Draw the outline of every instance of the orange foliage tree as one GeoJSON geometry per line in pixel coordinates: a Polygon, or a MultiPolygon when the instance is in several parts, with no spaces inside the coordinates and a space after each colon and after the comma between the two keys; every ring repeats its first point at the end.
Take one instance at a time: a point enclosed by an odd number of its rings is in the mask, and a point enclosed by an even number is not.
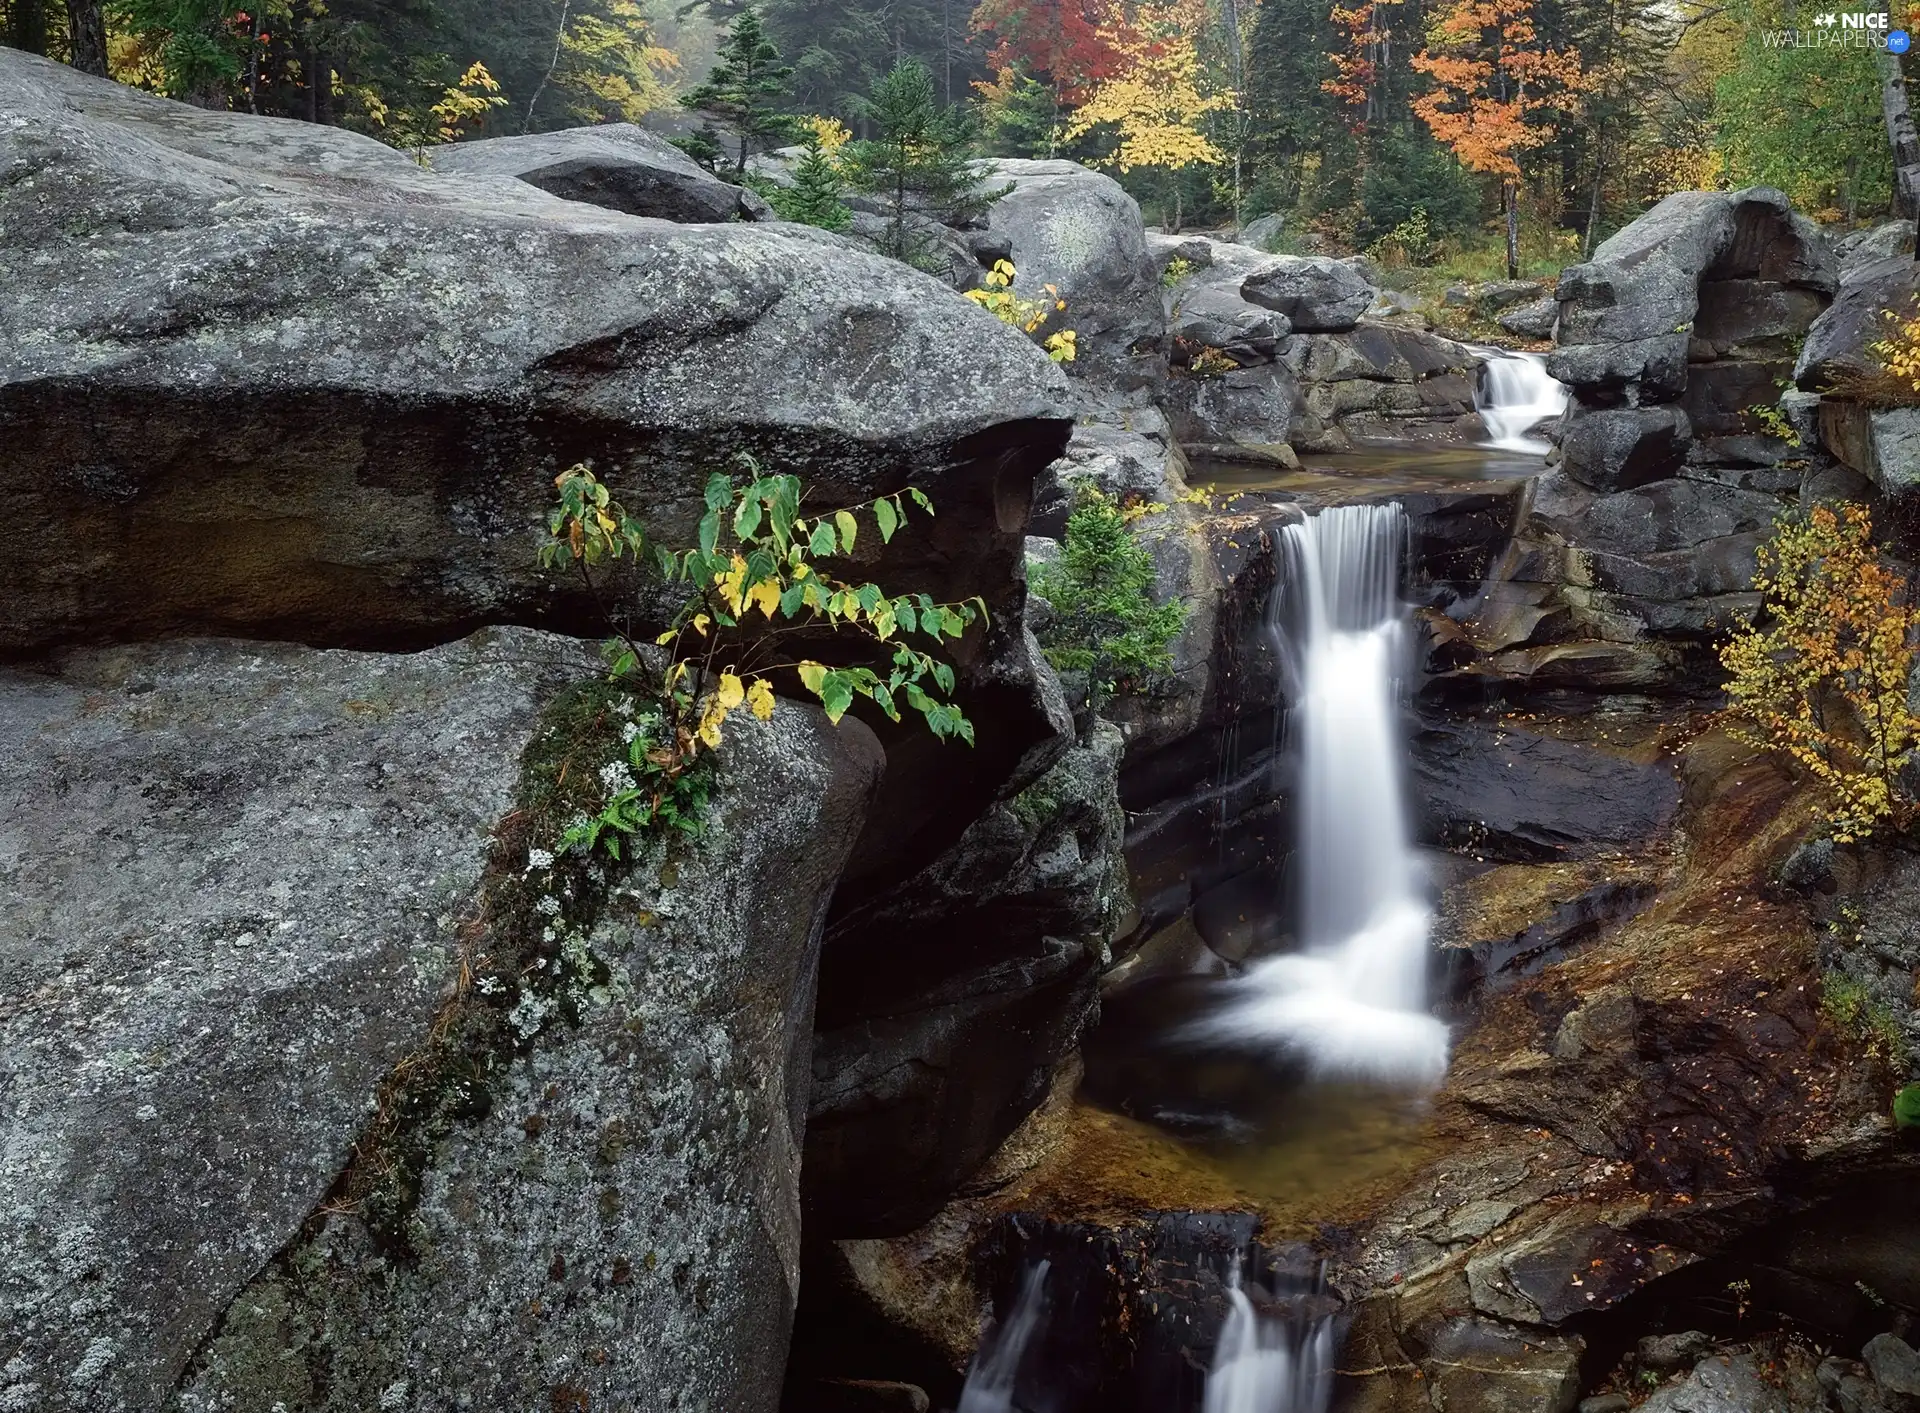
{"type": "Polygon", "coordinates": [[[1322,83],[1323,90],[1347,104],[1355,131],[1362,130],[1374,116],[1374,86],[1387,34],[1382,9],[1398,0],[1364,0],[1351,6],[1335,4],[1330,13],[1331,25],[1344,36],[1344,47],[1327,55],[1336,75],[1322,83]]]}
{"type": "Polygon", "coordinates": [[[1832,836],[1843,842],[1865,837],[1882,821],[1908,813],[1898,787],[1900,770],[1911,759],[1920,729],[1908,697],[1920,612],[1907,581],[1884,562],[1874,544],[1869,511],[1863,505],[1816,506],[1802,519],[1786,521],[1760,551],[1754,587],[1766,597],[1767,625],[1740,627],[1720,651],[1721,662],[1731,675],[1727,694],[1742,738],[1782,753],[1814,780],[1822,792],[1832,836]]]}
{"type": "Polygon", "coordinates": [[[1501,177],[1509,278],[1518,278],[1518,187],[1521,176],[1520,155],[1548,140],[1549,132],[1532,120],[1548,113],[1572,111],[1589,82],[1575,50],[1549,50],[1539,40],[1532,20],[1531,0],[1451,0],[1430,24],[1427,48],[1411,60],[1413,67],[1432,78],[1434,89],[1414,101],[1414,111],[1467,169],[1501,177]]]}

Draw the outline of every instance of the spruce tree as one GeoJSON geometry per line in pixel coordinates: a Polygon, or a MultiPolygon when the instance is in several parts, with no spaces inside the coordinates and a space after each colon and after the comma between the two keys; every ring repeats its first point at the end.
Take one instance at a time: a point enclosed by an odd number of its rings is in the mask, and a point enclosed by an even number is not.
{"type": "Polygon", "coordinates": [[[917,264],[924,244],[909,228],[908,216],[919,213],[952,223],[979,213],[1011,187],[992,192],[982,192],[970,158],[971,127],[961,111],[938,103],[931,74],[917,59],[898,62],[859,105],[859,116],[875,136],[847,144],[842,164],[852,187],[879,197],[888,205],[888,224],[881,248],[893,257],[917,264]]]}
{"type": "Polygon", "coordinates": [[[810,134],[806,144],[806,153],[795,170],[795,186],[769,192],[769,202],[782,218],[832,231],[844,231],[851,222],[851,211],[842,198],[842,181],[833,162],[823,150],[818,134],[810,134]]]}
{"type": "Polygon", "coordinates": [[[759,11],[749,6],[735,19],[706,81],[682,97],[683,106],[719,118],[737,133],[736,179],[744,178],[751,145],[770,146],[793,135],[793,122],[777,107],[787,95],[793,68],[780,62],[779,50],[767,36],[759,11]]]}

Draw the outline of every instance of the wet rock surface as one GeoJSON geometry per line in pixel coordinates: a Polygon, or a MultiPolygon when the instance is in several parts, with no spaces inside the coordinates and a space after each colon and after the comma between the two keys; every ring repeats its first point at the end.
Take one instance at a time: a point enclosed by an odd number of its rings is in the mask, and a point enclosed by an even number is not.
{"type": "Polygon", "coordinates": [[[434,155],[433,170],[449,174],[514,178],[567,200],[587,203],[637,216],[680,222],[724,222],[771,214],[756,194],[722,181],[696,164],[666,140],[633,124],[607,124],[602,126],[450,144],[434,155]]]}

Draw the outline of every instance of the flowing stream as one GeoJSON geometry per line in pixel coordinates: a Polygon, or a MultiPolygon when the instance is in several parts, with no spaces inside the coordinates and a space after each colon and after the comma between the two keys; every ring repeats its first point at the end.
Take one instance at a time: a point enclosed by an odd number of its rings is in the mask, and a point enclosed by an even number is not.
{"type": "Polygon", "coordinates": [[[1009,1314],[988,1333],[968,1372],[956,1413],[1021,1413],[1020,1406],[1014,1402],[1021,1366],[1043,1319],[1048,1262],[1042,1260],[1026,1275],[1020,1292],[1009,1314]]]}
{"type": "Polygon", "coordinates": [[[1230,1310],[1218,1340],[1206,1385],[1201,1413],[1323,1413],[1330,1406],[1335,1362],[1335,1324],[1331,1315],[1308,1321],[1292,1321],[1259,1312],[1248,1295],[1237,1285],[1229,1291],[1230,1310]]]}
{"type": "Polygon", "coordinates": [[[1477,346],[1471,350],[1485,360],[1476,384],[1475,405],[1490,434],[1490,445],[1498,449],[1544,456],[1550,449],[1548,441],[1534,434],[1541,423],[1559,417],[1567,404],[1568,390],[1547,372],[1543,355],[1477,346]]]}
{"type": "Polygon", "coordinates": [[[1398,504],[1334,506],[1284,531],[1282,585],[1269,607],[1295,703],[1291,717],[1300,755],[1297,863],[1301,950],[1252,964],[1224,1008],[1198,1024],[1199,1037],[1219,1043],[1267,1045],[1299,1056],[1314,1075],[1424,1088],[1439,1084],[1447,1063],[1446,1027],[1424,1011],[1431,913],[1412,843],[1404,795],[1399,679],[1408,639],[1399,582],[1407,534],[1407,519],[1398,504]]]}

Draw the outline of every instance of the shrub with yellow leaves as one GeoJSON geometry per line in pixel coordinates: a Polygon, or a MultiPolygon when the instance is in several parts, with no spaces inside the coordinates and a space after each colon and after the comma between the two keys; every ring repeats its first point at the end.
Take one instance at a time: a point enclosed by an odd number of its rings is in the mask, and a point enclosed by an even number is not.
{"type": "Polygon", "coordinates": [[[999,260],[985,277],[983,287],[966,292],[965,297],[987,309],[1005,324],[1019,329],[1037,341],[1056,363],[1072,362],[1077,355],[1077,333],[1070,329],[1043,335],[1041,331],[1054,314],[1065,311],[1067,306],[1054,285],[1043,286],[1043,297],[1029,299],[1016,294],[1012,288],[1017,277],[1016,267],[1007,260],[999,260]]]}
{"type": "Polygon", "coordinates": [[[1908,697],[1919,617],[1908,582],[1885,563],[1874,543],[1869,511],[1862,505],[1816,506],[1803,516],[1782,521],[1771,541],[1761,547],[1753,586],[1766,597],[1766,626],[1742,626],[1721,649],[1720,660],[1731,675],[1728,693],[1738,736],[1785,756],[1817,784],[1833,838],[1843,843],[1865,838],[1886,821],[1903,824],[1911,809],[1899,786],[1900,773],[1912,755],[1920,729],[1908,697]]]}
{"type": "Polygon", "coordinates": [[[540,560],[543,567],[571,566],[604,613],[604,588],[594,570],[627,558],[687,593],[650,649],[629,637],[609,611],[611,677],[653,698],[629,743],[629,779],[612,781],[601,816],[576,822],[559,846],[604,844],[618,858],[618,838],[661,820],[687,828],[686,794],[707,754],[721,745],[726,720],[743,707],[763,722],[774,715],[774,678],[788,671],[836,724],[862,698],[893,722],[915,712],[937,738],[973,742],[973,726],[952,699],[953,667],[913,641],[957,640],[986,615],[984,600],[939,604],[926,595],[890,595],[876,585],[837,579],[822,564],[852,556],[865,520],[888,543],[906,521],[910,506],[932,516],[932,503],[916,488],[812,515],[802,514],[802,483],[793,475],[769,474],[743,453],[744,479],[717,472],[708,479],[694,547],[678,551],[650,545],[645,531],[585,464],[561,473],[540,560]],[[875,664],[836,665],[790,655],[787,645],[807,632],[862,639],[875,664]]]}

